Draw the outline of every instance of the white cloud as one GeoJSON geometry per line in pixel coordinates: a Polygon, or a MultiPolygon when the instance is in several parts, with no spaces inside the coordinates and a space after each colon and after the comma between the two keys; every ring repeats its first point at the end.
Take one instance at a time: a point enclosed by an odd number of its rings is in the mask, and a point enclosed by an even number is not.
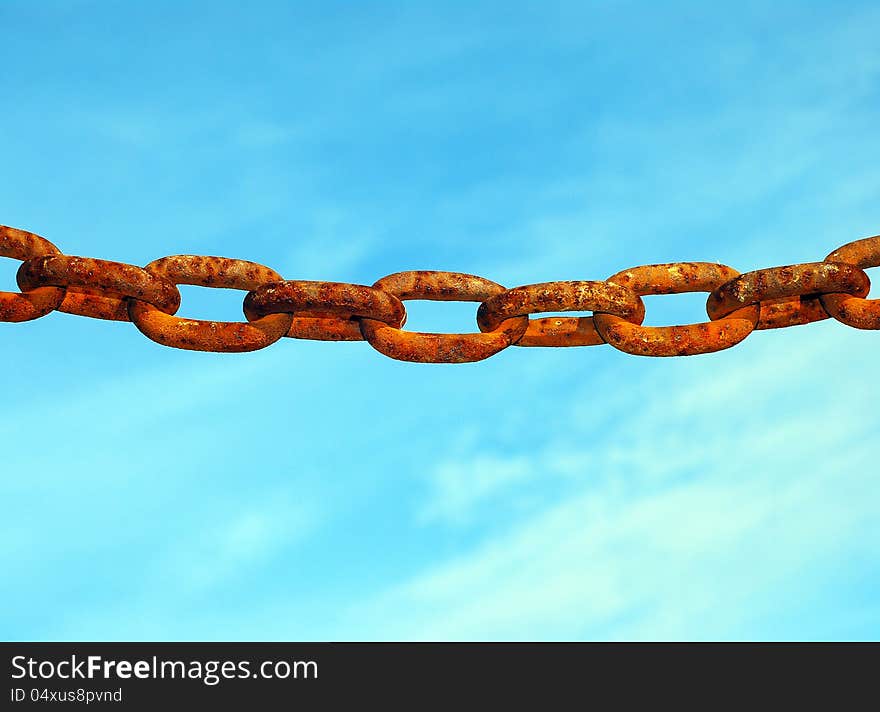
{"type": "MultiPolygon", "coordinates": [[[[259,604],[250,610],[240,609],[231,617],[227,605],[215,608],[213,602],[263,576],[278,576],[279,566],[289,566],[289,558],[297,553],[321,525],[325,514],[320,504],[292,487],[259,488],[256,494],[243,500],[227,502],[212,497],[209,517],[191,516],[183,530],[173,522],[164,523],[163,531],[153,538],[153,549],[133,579],[120,586],[128,593],[95,606],[61,610],[45,636],[49,639],[81,639],[86,634],[94,639],[120,639],[143,640],[170,639],[206,640],[254,637],[252,632],[236,633],[241,623],[259,619],[263,638],[272,637],[268,631],[284,628],[290,621],[266,618],[259,604]],[[182,621],[182,610],[190,611],[182,621]]],[[[292,622],[298,619],[285,612],[292,622]]]]}
{"type": "Polygon", "coordinates": [[[283,275],[296,275],[296,279],[329,279],[333,281],[352,279],[362,261],[371,255],[380,243],[375,227],[351,220],[333,206],[320,209],[313,209],[309,227],[297,238],[293,247],[281,262],[283,275]]]}
{"type": "MultiPolygon", "coordinates": [[[[869,357],[854,350],[858,336],[839,326],[824,340],[808,328],[787,333],[788,351],[771,335],[736,361],[694,367],[669,383],[670,398],[637,407],[624,403],[625,420],[610,417],[602,426],[602,437],[614,441],[630,433],[630,446],[616,450],[574,449],[559,457],[549,448],[530,460],[482,451],[470,462],[439,466],[432,479],[445,472],[446,480],[434,489],[425,511],[442,513],[449,524],[486,517],[510,505],[512,487],[526,478],[546,476],[550,464],[580,481],[576,490],[502,529],[494,528],[484,539],[445,562],[423,570],[356,611],[357,619],[397,622],[381,634],[395,638],[643,638],[712,637],[750,637],[752,621],[786,606],[786,597],[802,598],[805,582],[818,595],[835,583],[829,573],[836,556],[857,544],[879,507],[870,443],[876,427],[863,413],[880,394],[877,384],[864,378],[869,357]],[[491,476],[476,479],[470,494],[461,494],[463,472],[479,472],[488,463],[491,476]]],[[[658,392],[630,383],[631,402],[658,392]]],[[[378,635],[367,623],[363,636],[378,635]]]]}
{"type": "Polygon", "coordinates": [[[282,551],[298,544],[312,532],[320,518],[315,506],[304,507],[292,491],[281,490],[262,493],[258,501],[241,503],[225,516],[191,532],[188,539],[171,541],[167,556],[154,562],[153,575],[157,581],[170,579],[176,581],[183,595],[203,595],[230,580],[240,581],[247,576],[247,572],[270,561],[272,557],[282,551]]]}
{"type": "Polygon", "coordinates": [[[475,506],[498,494],[507,488],[535,476],[536,466],[526,456],[502,457],[490,455],[478,455],[466,461],[444,461],[435,466],[430,474],[434,492],[421,517],[423,521],[448,520],[463,520],[475,506]]]}

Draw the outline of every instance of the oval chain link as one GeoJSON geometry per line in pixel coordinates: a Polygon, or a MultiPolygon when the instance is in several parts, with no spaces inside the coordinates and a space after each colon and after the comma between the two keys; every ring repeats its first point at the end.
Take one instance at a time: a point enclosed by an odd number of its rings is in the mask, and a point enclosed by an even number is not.
{"type": "Polygon", "coordinates": [[[289,280],[266,285],[247,295],[244,307],[247,318],[254,319],[280,313],[291,315],[292,322],[287,335],[293,338],[328,341],[350,341],[363,340],[360,330],[359,319],[366,318],[377,320],[398,329],[406,320],[406,311],[401,301],[392,294],[369,286],[346,283],[289,280]]]}
{"type": "MultiPolygon", "coordinates": [[[[235,322],[187,319],[163,312],[148,301],[135,299],[128,304],[130,318],[141,332],[154,341],[163,345],[187,350],[232,353],[255,351],[269,346],[284,336],[290,327],[292,319],[289,315],[278,314],[247,322],[235,322]]],[[[159,259],[145,266],[147,272],[176,286],[182,284],[212,288],[220,288],[250,291],[268,282],[278,281],[282,279],[278,273],[266,266],[243,260],[209,256],[177,255],[159,259]]]]}
{"type": "MultiPolygon", "coordinates": [[[[828,313],[840,322],[859,329],[875,330],[880,328],[880,299],[865,299],[859,296],[852,296],[841,294],[825,294],[820,297],[822,304],[828,313]]],[[[865,269],[880,266],[880,236],[873,236],[849,243],[837,249],[826,257],[826,261],[846,263],[865,269]]]]}
{"type": "MultiPolygon", "coordinates": [[[[398,360],[425,363],[463,363],[483,360],[503,350],[521,338],[528,326],[527,318],[511,318],[500,320],[485,332],[452,334],[409,332],[373,319],[361,319],[361,329],[365,339],[376,349],[385,355],[398,360]]],[[[374,283],[374,288],[390,293],[401,300],[460,301],[483,302],[493,296],[504,292],[504,287],[492,281],[469,274],[437,271],[407,271],[386,276],[374,283]]]]}
{"type": "MultiPolygon", "coordinates": [[[[0,292],[0,322],[22,322],[39,318],[57,309],[61,304],[65,296],[65,289],[51,286],[39,286],[19,292],[0,292]]],[[[5,226],[0,226],[0,256],[25,262],[43,256],[61,254],[60,250],[53,244],[44,238],[32,233],[5,226]]]]}
{"type": "Polygon", "coordinates": [[[18,284],[24,291],[49,286],[67,289],[68,293],[58,310],[91,318],[127,321],[127,300],[132,298],[151,303],[165,313],[174,314],[180,306],[180,294],[174,284],[135,265],[98,259],[65,255],[52,255],[30,259],[22,264],[17,274],[18,284]],[[74,292],[75,288],[86,291],[74,292]]]}
{"type": "MultiPolygon", "coordinates": [[[[711,293],[707,301],[707,312],[713,321],[726,317],[742,307],[776,300],[797,299],[804,305],[804,297],[818,299],[822,294],[839,293],[861,296],[867,294],[870,284],[868,277],[860,268],[848,264],[819,262],[767,268],[742,274],[721,286],[711,293]]],[[[793,314],[800,316],[803,310],[794,306],[793,314]]],[[[793,323],[808,323],[802,320],[793,323]]]]}
{"type": "MultiPolygon", "coordinates": [[[[558,281],[521,286],[509,289],[486,300],[478,310],[478,324],[482,330],[492,330],[505,319],[549,312],[585,311],[610,313],[637,324],[643,322],[645,310],[641,298],[630,288],[609,282],[595,281],[558,281]]],[[[605,342],[594,326],[594,317],[584,317],[574,318],[545,317],[529,322],[527,331],[515,345],[532,347],[555,346],[574,346],[597,345],[605,342]],[[555,324],[554,328],[547,329],[548,321],[555,324]]]]}
{"type": "MultiPolygon", "coordinates": [[[[611,314],[598,313],[594,315],[596,328],[603,339],[617,349],[633,355],[663,357],[693,355],[716,352],[736,345],[752,333],[758,323],[760,311],[759,305],[750,305],[737,310],[719,320],[695,324],[668,326],[643,326],[611,314]]],[[[627,287],[640,296],[678,294],[692,292],[711,292],[740,274],[726,265],[701,262],[646,265],[619,272],[606,280],[627,287]]]]}

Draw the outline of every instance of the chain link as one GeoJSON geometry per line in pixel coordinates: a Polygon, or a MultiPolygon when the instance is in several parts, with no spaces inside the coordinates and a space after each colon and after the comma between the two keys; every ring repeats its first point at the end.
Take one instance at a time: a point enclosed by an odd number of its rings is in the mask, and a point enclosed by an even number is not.
{"type": "MultiPolygon", "coordinates": [[[[0,322],[22,322],[39,318],[57,309],[65,298],[65,290],[55,287],[40,287],[18,293],[8,292],[0,292],[0,322]]],[[[0,225],[0,256],[11,258],[24,262],[43,256],[61,254],[60,250],[49,241],[32,233],[0,225]]]]}
{"type": "MultiPolygon", "coordinates": [[[[824,294],[820,296],[821,304],[831,316],[848,325],[856,328],[873,330],[880,329],[880,299],[867,300],[858,296],[850,296],[842,294],[824,294]]],[[[863,269],[880,266],[880,237],[871,237],[849,243],[828,255],[826,261],[847,263],[863,269]]]]}
{"type": "Polygon", "coordinates": [[[143,268],[123,263],[91,258],[63,255],[51,255],[29,259],[21,264],[17,274],[18,285],[24,292],[44,287],[64,288],[68,293],[58,310],[84,317],[127,321],[126,299],[134,298],[148,302],[170,315],[175,313],[180,304],[181,296],[175,285],[162,278],[153,275],[143,268]],[[83,295],[82,299],[70,299],[70,295],[83,295]]]}
{"type": "Polygon", "coordinates": [[[742,274],[724,265],[704,262],[645,265],[618,272],[604,281],[558,281],[509,288],[475,275],[438,271],[407,271],[385,276],[371,286],[345,283],[287,280],[270,267],[238,259],[190,255],[166,256],[143,267],[104,260],[66,255],[44,237],[22,230],[0,225],[0,256],[22,261],[16,277],[21,292],[0,292],[0,322],[22,322],[40,318],[54,311],[107,320],[130,321],[154,342],[175,348],[211,352],[247,352],[267,347],[284,337],[330,341],[367,341],[374,349],[396,360],[426,363],[462,363],[483,360],[511,346],[538,347],[609,345],[632,355],[677,356],[710,353],[734,346],[755,331],[801,325],[833,317],[841,323],[860,329],[880,330],[880,299],[866,299],[871,285],[865,269],[880,266],[880,235],[861,239],[836,249],[821,262],[767,268],[742,274]],[[479,332],[453,334],[404,331],[406,300],[479,302],[476,315],[479,332]],[[181,297],[178,284],[246,291],[243,323],[178,318],[181,297]],[[645,308],[641,296],[707,291],[707,323],[644,327],[645,308]],[[555,312],[591,312],[591,316],[531,316],[555,312]]]}
{"type": "MultiPolygon", "coordinates": [[[[246,322],[226,322],[186,319],[175,316],[173,312],[166,313],[148,300],[130,299],[128,306],[129,316],[141,332],[154,341],[162,345],[189,350],[219,352],[244,352],[262,349],[281,339],[291,327],[292,316],[283,314],[272,315],[246,322]]],[[[204,256],[178,255],[159,259],[147,265],[145,270],[155,277],[176,286],[182,284],[214,288],[236,289],[249,292],[268,282],[281,281],[281,275],[266,266],[244,260],[204,256]]]]}
{"type": "MultiPolygon", "coordinates": [[[[528,318],[502,318],[487,329],[480,324],[481,333],[445,334],[408,332],[373,319],[361,319],[361,331],[371,346],[385,355],[398,360],[427,363],[463,363],[483,360],[517,342],[527,330],[528,318]]],[[[438,271],[407,271],[386,276],[376,282],[373,287],[391,294],[400,300],[461,301],[481,302],[481,306],[494,296],[505,293],[505,288],[495,282],[469,274],[438,271]]]]}
{"type": "MultiPolygon", "coordinates": [[[[645,311],[643,302],[635,292],[629,288],[609,282],[593,281],[558,281],[523,286],[510,289],[485,301],[478,310],[478,323],[481,329],[492,329],[505,318],[555,311],[581,311],[604,312],[641,324],[645,311]]],[[[596,345],[605,343],[595,328],[595,324],[585,325],[578,319],[568,318],[564,320],[551,317],[554,328],[551,332],[545,327],[548,317],[543,317],[538,322],[538,329],[531,326],[525,332],[527,346],[567,346],[596,345]]]]}
{"type": "Polygon", "coordinates": [[[406,318],[405,307],[397,297],[385,291],[364,285],[331,282],[299,281],[269,282],[248,294],[245,299],[244,310],[249,319],[256,319],[274,314],[288,314],[292,319],[287,335],[295,338],[332,341],[339,340],[363,340],[358,323],[360,319],[372,319],[394,328],[402,326],[406,318]]]}
{"type": "MultiPolygon", "coordinates": [[[[750,304],[713,321],[694,324],[657,327],[644,326],[607,313],[594,314],[595,325],[602,338],[617,349],[635,355],[670,356],[692,355],[715,352],[735,345],[747,337],[758,325],[760,313],[759,304],[750,304]]],[[[677,263],[641,266],[612,275],[607,281],[628,287],[640,296],[694,292],[712,292],[739,275],[737,271],[723,264],[701,263],[677,263]]]]}

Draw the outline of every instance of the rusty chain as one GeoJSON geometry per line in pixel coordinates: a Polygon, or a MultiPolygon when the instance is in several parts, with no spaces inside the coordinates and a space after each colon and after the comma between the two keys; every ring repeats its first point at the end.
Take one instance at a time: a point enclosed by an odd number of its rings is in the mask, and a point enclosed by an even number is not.
{"type": "Polygon", "coordinates": [[[648,356],[678,356],[711,353],[736,345],[757,330],[806,324],[831,317],[854,328],[880,330],[880,299],[866,299],[871,283],[864,269],[880,266],[880,235],[858,240],[831,252],[824,261],[763,269],[742,274],[728,266],[705,262],[645,265],[618,272],[604,281],[557,281],[509,288],[475,275],[438,271],[407,271],[383,277],[370,286],[346,283],[287,280],[268,267],[244,260],[182,254],[159,259],[143,267],[91,258],[66,255],[44,237],[0,225],[0,256],[22,261],[16,277],[21,292],[0,292],[0,322],[21,322],[41,318],[54,310],[93,318],[133,322],[142,333],[159,344],[182,349],[215,352],[246,352],[264,348],[285,337],[333,341],[367,341],[374,349],[396,360],[429,363],[462,363],[483,360],[509,347],[610,345],[629,354],[648,356]],[[404,331],[406,300],[467,301],[479,303],[476,319],[479,332],[455,334],[404,331]],[[243,322],[204,321],[177,317],[181,284],[246,291],[243,322]],[[706,291],[708,321],[696,325],[644,326],[645,307],[641,296],[706,291]],[[556,312],[592,312],[592,316],[536,316],[556,312]]]}

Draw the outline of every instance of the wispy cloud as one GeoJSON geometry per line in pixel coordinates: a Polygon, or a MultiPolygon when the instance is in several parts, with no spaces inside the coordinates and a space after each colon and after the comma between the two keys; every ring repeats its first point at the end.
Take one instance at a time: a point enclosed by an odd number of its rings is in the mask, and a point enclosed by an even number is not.
{"type": "Polygon", "coordinates": [[[180,593],[193,596],[208,595],[219,587],[231,584],[240,585],[253,571],[270,564],[274,557],[299,545],[312,533],[321,518],[315,502],[304,502],[290,487],[260,492],[260,496],[231,508],[227,516],[219,519],[211,518],[204,526],[190,532],[186,539],[175,539],[163,556],[152,563],[152,575],[156,580],[147,582],[144,591],[145,597],[162,580],[172,579],[176,582],[180,593]]]}
{"type": "Polygon", "coordinates": [[[532,462],[526,456],[502,457],[490,455],[478,455],[466,461],[444,461],[435,466],[430,475],[434,493],[422,513],[423,520],[459,520],[467,516],[476,505],[491,498],[502,495],[512,486],[538,474],[532,462]]]}
{"type": "MultiPolygon", "coordinates": [[[[444,514],[447,525],[466,525],[511,503],[511,489],[527,478],[545,478],[554,464],[581,483],[559,500],[486,535],[475,546],[444,563],[429,567],[375,600],[366,619],[386,620],[387,611],[395,610],[393,637],[427,639],[549,637],[678,638],[700,630],[705,638],[760,636],[755,622],[808,582],[820,598],[832,584],[822,573],[835,565],[835,557],[859,540],[880,506],[874,483],[870,443],[877,426],[863,417],[878,388],[864,380],[865,355],[853,363],[845,343],[806,337],[804,332],[788,352],[777,352],[778,344],[756,347],[735,366],[688,369],[687,382],[671,383],[663,400],[645,399],[659,389],[634,388],[621,417],[593,424],[607,441],[629,440],[626,448],[574,451],[558,458],[550,448],[532,459],[479,452],[470,463],[441,464],[429,478],[434,484],[425,511],[444,514]],[[835,378],[814,384],[803,404],[804,374],[820,360],[835,370],[835,378]],[[476,474],[467,490],[461,480],[468,471],[476,474]],[[478,476],[488,462],[495,476],[478,476]],[[864,493],[858,502],[850,501],[852,491],[864,493]]],[[[878,619],[863,632],[877,631],[878,619]]]]}

